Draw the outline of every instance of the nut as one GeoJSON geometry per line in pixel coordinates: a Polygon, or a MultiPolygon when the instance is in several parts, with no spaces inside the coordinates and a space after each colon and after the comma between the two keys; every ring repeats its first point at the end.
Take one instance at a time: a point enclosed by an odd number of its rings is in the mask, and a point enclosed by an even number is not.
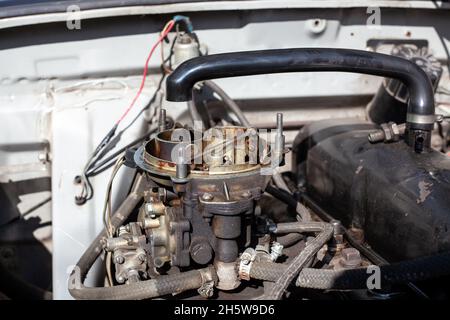
{"type": "Polygon", "coordinates": [[[343,266],[348,267],[356,267],[360,266],[362,261],[361,258],[360,253],[357,249],[353,248],[346,248],[341,251],[342,256],[342,260],[341,261],[343,266]]]}

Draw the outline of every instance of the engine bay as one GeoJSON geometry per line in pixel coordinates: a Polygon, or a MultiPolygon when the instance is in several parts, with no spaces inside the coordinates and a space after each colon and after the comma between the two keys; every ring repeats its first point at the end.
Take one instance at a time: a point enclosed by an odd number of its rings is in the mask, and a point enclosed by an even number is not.
{"type": "MultiPolygon", "coordinates": [[[[266,13],[260,21],[246,11],[241,28],[212,11],[205,13],[191,13],[160,16],[153,22],[152,43],[136,49],[123,43],[136,34],[124,30],[120,49],[110,53],[117,62],[117,73],[98,71],[95,77],[51,76],[2,82],[5,105],[39,98],[38,106],[17,115],[38,113],[29,120],[21,119],[25,136],[27,124],[38,122],[48,136],[32,143],[12,131],[18,122],[14,111],[5,129],[14,143],[4,143],[1,198],[5,213],[0,217],[2,282],[0,295],[15,297],[26,291],[31,298],[54,299],[109,300],[163,299],[210,300],[372,300],[449,299],[450,268],[450,155],[449,151],[450,109],[449,57],[442,58],[442,48],[436,49],[434,34],[406,31],[400,36],[380,36],[385,24],[365,37],[362,46],[355,38],[355,31],[350,32],[349,46],[327,37],[337,21],[348,21],[344,12],[339,19],[326,18],[331,12],[299,11],[296,18],[291,12],[266,13]],[[35,224],[48,227],[41,235],[31,230],[32,245],[24,239],[31,220],[15,209],[20,192],[18,182],[50,200],[30,200],[35,224]],[[302,22],[310,41],[299,44],[295,37],[284,45],[270,32],[288,22],[302,22]],[[147,55],[142,73],[122,64],[120,56],[140,56],[147,55]],[[32,167],[26,161],[38,151],[39,163],[32,167]],[[20,153],[25,163],[11,165],[20,153]],[[33,272],[24,260],[40,265],[33,272]],[[30,279],[29,284],[18,278],[19,273],[30,279]],[[223,42],[222,50],[213,50],[223,42]]],[[[35,70],[58,72],[73,58],[70,54],[53,60],[37,59],[35,70]]],[[[109,37],[85,34],[83,41],[111,41],[112,50],[119,40],[109,26],[109,37]]],[[[102,65],[102,55],[83,48],[97,68],[102,65]]],[[[402,9],[384,10],[390,22],[402,9]]],[[[447,20],[447,11],[435,23],[447,20]]]]}

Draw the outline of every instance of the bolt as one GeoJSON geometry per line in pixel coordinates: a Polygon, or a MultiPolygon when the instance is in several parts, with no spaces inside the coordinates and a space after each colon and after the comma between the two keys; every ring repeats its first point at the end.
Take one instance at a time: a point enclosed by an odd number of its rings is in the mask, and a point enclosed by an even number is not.
{"type": "Polygon", "coordinates": [[[210,201],[214,199],[214,196],[210,193],[205,193],[202,195],[202,199],[205,201],[210,201]]]}
{"type": "Polygon", "coordinates": [[[159,130],[160,132],[165,131],[166,127],[166,110],[162,108],[160,109],[159,120],[159,124],[158,122],[159,130]]]}
{"type": "Polygon", "coordinates": [[[344,228],[339,220],[332,220],[331,223],[333,227],[333,233],[335,236],[340,235],[342,235],[344,232],[344,228]]]}
{"type": "Polygon", "coordinates": [[[361,258],[360,253],[357,249],[353,248],[346,248],[342,250],[342,262],[344,266],[349,267],[356,267],[360,265],[361,263],[361,258]]]}
{"type": "Polygon", "coordinates": [[[374,143],[384,141],[385,137],[384,131],[382,130],[379,130],[369,133],[368,138],[371,143],[374,143]]]}
{"type": "Polygon", "coordinates": [[[397,124],[393,122],[388,122],[390,123],[385,123],[380,125],[381,129],[379,129],[373,132],[369,133],[368,138],[368,139],[371,143],[382,142],[382,141],[387,142],[391,142],[398,141],[401,134],[402,136],[405,132],[406,126],[405,124],[401,124],[397,125],[397,124]]]}
{"type": "Polygon", "coordinates": [[[118,264],[123,264],[125,262],[125,258],[122,256],[120,255],[115,257],[115,262],[118,264]]]}
{"type": "Polygon", "coordinates": [[[251,198],[252,194],[248,191],[246,191],[242,193],[242,197],[246,199],[247,199],[251,198]]]}
{"type": "Polygon", "coordinates": [[[146,261],[146,255],[144,254],[140,254],[138,257],[139,261],[144,262],[146,261]]]}
{"type": "Polygon", "coordinates": [[[124,283],[125,281],[124,277],[120,276],[117,278],[117,281],[120,283],[124,283]]]}
{"type": "Polygon", "coordinates": [[[277,132],[278,134],[282,134],[283,132],[283,114],[281,113],[277,113],[277,132]]]}

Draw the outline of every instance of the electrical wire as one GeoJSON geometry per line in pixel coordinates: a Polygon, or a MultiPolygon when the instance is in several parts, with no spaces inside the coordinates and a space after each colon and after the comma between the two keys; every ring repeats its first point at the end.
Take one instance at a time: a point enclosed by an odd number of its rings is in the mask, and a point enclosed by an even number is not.
{"type": "Polygon", "coordinates": [[[91,168],[86,174],[88,178],[96,175],[102,172],[112,166],[116,160],[117,156],[124,152],[127,149],[134,146],[147,138],[156,131],[156,128],[154,127],[144,134],[126,145],[115,152],[97,164],[96,165],[96,166],[91,168]]]}
{"type": "Polygon", "coordinates": [[[105,260],[106,268],[106,276],[108,283],[109,287],[111,287],[115,284],[114,283],[112,279],[111,262],[112,264],[112,253],[110,252],[106,252],[105,260]]]}
{"type": "Polygon", "coordinates": [[[124,157],[122,155],[117,161],[111,175],[110,179],[108,183],[107,190],[104,203],[103,212],[103,220],[105,229],[107,232],[108,237],[113,237],[111,236],[115,233],[114,232],[111,222],[111,213],[112,215],[111,209],[112,205],[111,204],[111,193],[113,181],[117,173],[122,165],[125,161],[124,157]]]}
{"type": "Polygon", "coordinates": [[[152,56],[154,52],[160,43],[163,41],[174,26],[176,22],[174,20],[170,20],[165,26],[162,31],[160,36],[157,41],[152,47],[147,57],[143,71],[141,83],[137,93],[136,94],[131,103],[122,115],[120,116],[115,125],[117,125],[118,126],[120,122],[124,119],[133,107],[136,102],[140,96],[144,88],[145,82],[147,75],[149,63],[152,56]]]}
{"type": "MultiPolygon", "coordinates": [[[[81,192],[75,196],[75,200],[76,204],[81,205],[93,197],[93,188],[90,182],[87,174],[98,161],[116,146],[122,134],[126,130],[139,118],[143,111],[147,109],[150,104],[155,100],[156,94],[160,89],[160,87],[165,77],[164,72],[156,92],[148,104],[146,105],[131,122],[131,123],[118,133],[116,134],[117,129],[119,125],[131,110],[143,91],[147,74],[149,62],[158,45],[162,43],[177,22],[184,21],[188,29],[192,31],[192,26],[188,17],[180,16],[175,16],[173,19],[166,23],[156,43],[152,47],[146,59],[144,69],[140,86],[136,94],[131,103],[119,118],[107,134],[101,141],[89,158],[83,169],[82,174],[74,178],[76,183],[81,185],[81,192]]],[[[170,61],[171,55],[168,58],[170,61]]]]}

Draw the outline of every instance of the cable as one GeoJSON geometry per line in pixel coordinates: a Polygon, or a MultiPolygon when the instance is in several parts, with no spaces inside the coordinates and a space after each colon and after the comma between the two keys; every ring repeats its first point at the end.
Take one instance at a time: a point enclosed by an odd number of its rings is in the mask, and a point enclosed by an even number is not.
{"type": "Polygon", "coordinates": [[[99,163],[94,167],[87,171],[86,175],[88,178],[91,177],[95,176],[100,173],[112,166],[116,160],[116,157],[120,155],[122,153],[127,149],[134,146],[141,141],[147,138],[156,131],[156,128],[152,128],[147,132],[126,145],[115,152],[99,163]]]}
{"type": "MultiPolygon", "coordinates": [[[[113,149],[120,139],[123,132],[129,128],[139,117],[142,113],[154,100],[156,96],[156,93],[155,94],[150,101],[127,126],[117,134],[116,133],[118,126],[131,110],[143,91],[147,75],[149,62],[158,45],[162,42],[173,28],[176,23],[181,21],[185,22],[188,29],[192,30],[192,25],[190,22],[188,17],[180,16],[175,16],[174,19],[170,20],[164,27],[156,43],[152,47],[146,59],[140,86],[136,94],[131,103],[119,118],[114,125],[101,141],[89,158],[80,176],[75,177],[75,183],[81,184],[81,193],[75,196],[75,200],[76,204],[81,205],[93,197],[93,189],[88,177],[87,173],[95,164],[97,162],[111,150],[113,149]]],[[[165,77],[164,72],[156,92],[161,88],[160,87],[165,77]]]]}
{"type": "Polygon", "coordinates": [[[175,20],[170,20],[163,29],[163,30],[160,36],[157,41],[152,47],[146,60],[143,72],[141,83],[137,93],[131,103],[122,115],[120,116],[115,125],[118,126],[121,121],[125,118],[136,102],[141,94],[142,93],[147,75],[148,67],[150,60],[153,54],[157,47],[165,38],[172,29],[175,24],[175,20]]]}
{"type": "MultiPolygon", "coordinates": [[[[167,75],[163,75],[160,80],[156,89],[153,95],[148,104],[144,106],[130,123],[123,129],[118,133],[115,139],[110,141],[104,148],[102,152],[95,159],[90,162],[90,164],[85,171],[87,178],[88,178],[102,172],[102,170],[93,175],[92,172],[97,170],[101,166],[106,162],[104,161],[97,165],[96,165],[98,161],[106,155],[110,151],[114,148],[120,139],[121,135],[134,124],[144,111],[148,109],[155,101],[157,97],[157,94],[161,88],[163,82],[166,76],[167,75]]],[[[140,137],[114,153],[114,156],[110,156],[108,161],[112,159],[111,157],[115,158],[118,154],[122,153],[126,149],[136,144],[140,141],[144,139],[152,133],[153,133],[155,129],[151,129],[149,133],[140,137]]],[[[111,165],[103,169],[109,168],[112,164],[111,165]]]]}
{"type": "Polygon", "coordinates": [[[105,229],[107,232],[108,237],[112,237],[112,236],[114,232],[113,227],[111,221],[111,196],[112,184],[115,177],[120,168],[124,162],[125,161],[123,157],[120,157],[117,161],[112,173],[110,179],[108,183],[107,190],[104,203],[103,214],[103,220],[105,229]]]}

